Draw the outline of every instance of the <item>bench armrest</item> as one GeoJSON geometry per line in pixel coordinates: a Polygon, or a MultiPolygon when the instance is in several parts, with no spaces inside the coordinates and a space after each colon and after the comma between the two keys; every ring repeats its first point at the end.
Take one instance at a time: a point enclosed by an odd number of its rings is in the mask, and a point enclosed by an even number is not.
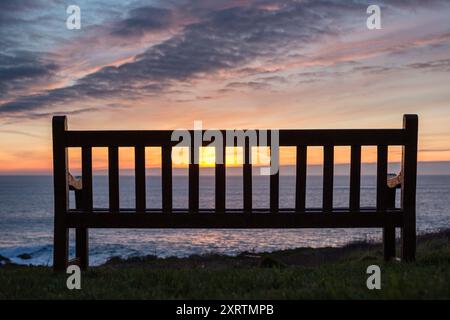
{"type": "Polygon", "coordinates": [[[390,174],[388,175],[387,184],[388,187],[393,189],[396,188],[400,188],[403,182],[403,175],[401,171],[399,174],[390,174]]]}
{"type": "Polygon", "coordinates": [[[70,191],[71,190],[82,190],[82,178],[80,177],[76,177],[76,178],[70,174],[68,171],[68,178],[67,178],[70,191]]]}

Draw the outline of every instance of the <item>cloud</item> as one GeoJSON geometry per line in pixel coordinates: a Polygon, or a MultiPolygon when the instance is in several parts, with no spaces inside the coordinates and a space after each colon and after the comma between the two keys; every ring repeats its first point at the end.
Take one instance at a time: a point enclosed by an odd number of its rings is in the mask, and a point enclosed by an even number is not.
{"type": "Polygon", "coordinates": [[[25,136],[26,137],[30,137],[42,139],[46,139],[46,137],[45,137],[31,133],[17,130],[0,130],[0,133],[9,134],[25,136]]]}
{"type": "Polygon", "coordinates": [[[0,26],[8,25],[12,22],[16,22],[22,19],[18,19],[16,14],[20,12],[28,12],[32,10],[38,9],[42,7],[42,1],[36,0],[23,0],[19,1],[0,1],[0,26]]]}
{"type": "Polygon", "coordinates": [[[141,36],[148,31],[156,31],[165,29],[171,26],[173,22],[173,15],[171,10],[163,8],[150,7],[141,7],[130,10],[127,18],[114,25],[113,30],[111,34],[117,36],[126,37],[133,36],[131,37],[141,36]]]}
{"type": "Polygon", "coordinates": [[[52,77],[58,69],[58,66],[54,63],[47,61],[38,56],[40,54],[23,51],[19,51],[8,54],[0,53],[0,94],[4,95],[14,93],[14,91],[19,91],[28,87],[28,86],[52,77]]]}
{"type": "Polygon", "coordinates": [[[450,148],[421,148],[423,149],[419,149],[419,152],[450,152],[450,148]]]}
{"type": "MultiPolygon", "coordinates": [[[[16,113],[16,116],[12,118],[8,121],[3,124],[10,125],[14,124],[21,120],[28,120],[49,119],[56,115],[65,115],[67,116],[84,114],[89,113],[93,113],[103,111],[107,108],[108,109],[115,109],[123,107],[115,104],[106,104],[99,107],[89,107],[72,110],[59,111],[53,112],[20,112],[16,113]]],[[[9,130],[0,130],[0,132],[6,132],[9,130]]],[[[9,131],[9,133],[14,133],[14,131],[9,131]]],[[[18,134],[20,132],[15,132],[18,134]]]]}
{"type": "MultiPolygon", "coordinates": [[[[188,81],[198,76],[243,66],[257,59],[272,58],[276,55],[282,56],[293,48],[301,48],[325,35],[330,35],[336,32],[328,23],[321,23],[336,16],[336,12],[329,6],[335,2],[307,2],[299,4],[293,3],[278,10],[269,10],[256,7],[234,7],[212,12],[204,20],[186,26],[183,32],[157,45],[151,47],[145,52],[137,56],[135,61],[116,67],[107,67],[78,80],[76,84],[69,87],[54,90],[38,95],[23,97],[0,106],[0,113],[6,114],[16,112],[30,111],[75,98],[96,98],[108,95],[149,93],[162,91],[176,81],[188,81]]],[[[164,11],[163,18],[154,24],[146,24],[143,17],[147,14],[153,15],[159,11],[154,8],[131,11],[128,18],[119,23],[124,32],[140,32],[144,29],[162,27],[166,25],[170,15],[164,11]]],[[[344,5],[343,14],[350,6],[344,5]]]]}
{"type": "Polygon", "coordinates": [[[450,71],[450,59],[442,59],[440,60],[424,62],[409,64],[408,67],[418,70],[435,71],[447,72],[450,71]]]}
{"type": "Polygon", "coordinates": [[[247,89],[256,90],[267,90],[271,88],[271,85],[268,83],[260,81],[251,81],[247,82],[233,82],[226,85],[225,89],[233,90],[234,89],[243,90],[247,89]]]}
{"type": "MultiPolygon", "coordinates": [[[[118,66],[108,66],[77,80],[73,85],[41,93],[36,95],[24,96],[0,105],[0,114],[7,116],[14,116],[23,112],[36,112],[41,108],[70,103],[74,101],[118,97],[130,99],[144,96],[162,94],[180,83],[188,83],[197,78],[211,77],[220,72],[240,69],[253,68],[300,53],[325,37],[340,35],[341,24],[356,14],[365,13],[366,4],[359,1],[335,1],[327,0],[313,1],[279,1],[268,3],[264,1],[247,1],[241,6],[237,1],[233,7],[217,5],[206,9],[192,22],[168,39],[150,47],[132,61],[118,66]]],[[[173,22],[174,16],[172,10],[153,7],[141,7],[130,10],[125,18],[112,27],[111,34],[124,37],[139,35],[147,31],[169,28],[173,22]]],[[[397,6],[414,6],[419,5],[416,1],[397,1],[397,6]]],[[[264,80],[246,84],[257,88],[266,87],[264,80]]],[[[371,70],[378,73],[383,70],[371,70]]],[[[33,70],[38,74],[40,70],[33,70]]]]}

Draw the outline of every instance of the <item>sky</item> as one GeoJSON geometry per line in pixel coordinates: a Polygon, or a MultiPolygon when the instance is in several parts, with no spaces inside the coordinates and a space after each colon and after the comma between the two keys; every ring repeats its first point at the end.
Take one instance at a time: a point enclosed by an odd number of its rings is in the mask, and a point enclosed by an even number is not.
{"type": "MultiPolygon", "coordinates": [[[[450,153],[450,1],[435,0],[349,1],[326,0],[310,1],[206,0],[184,1],[76,1],[0,0],[0,174],[51,172],[51,117],[56,114],[68,115],[69,129],[167,129],[192,128],[194,121],[202,121],[205,128],[401,128],[403,113],[419,114],[419,162],[436,162],[438,172],[446,173],[450,153]],[[366,25],[367,8],[371,3],[381,7],[381,29],[369,30],[366,25]],[[66,26],[68,5],[78,5],[81,11],[81,29],[69,30],[66,26]]],[[[94,150],[94,169],[105,169],[106,150],[94,150]]],[[[148,150],[147,167],[160,165],[158,150],[148,150]]],[[[348,163],[349,148],[336,149],[336,163],[348,163]]],[[[121,166],[132,167],[132,151],[121,150],[121,166]]],[[[281,150],[281,164],[293,164],[292,150],[281,150]]],[[[375,162],[374,148],[364,148],[363,162],[375,162]]],[[[75,170],[79,165],[79,150],[70,150],[70,163],[75,170]]],[[[321,150],[311,150],[309,159],[312,164],[321,162],[321,150]]],[[[390,161],[400,161],[399,148],[390,148],[390,161]]]]}

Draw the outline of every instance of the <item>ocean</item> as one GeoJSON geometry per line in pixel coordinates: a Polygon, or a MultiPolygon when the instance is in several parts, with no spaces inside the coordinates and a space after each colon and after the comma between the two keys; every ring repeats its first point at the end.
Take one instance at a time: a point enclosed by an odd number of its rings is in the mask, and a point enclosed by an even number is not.
{"type": "MultiPolygon", "coordinates": [[[[148,255],[185,257],[190,255],[215,253],[233,255],[244,251],[255,252],[266,252],[288,248],[309,247],[341,246],[354,241],[376,241],[381,239],[381,229],[263,229],[250,230],[164,229],[142,230],[120,229],[90,229],[90,261],[92,265],[100,265],[113,256],[128,257],[148,255]]],[[[51,176],[0,176],[0,255],[20,264],[52,265],[53,211],[53,189],[51,176]],[[29,259],[23,259],[19,256],[26,253],[29,259]]],[[[450,227],[450,176],[446,175],[435,176],[419,175],[417,193],[417,227],[419,233],[437,230],[450,227]]],[[[228,208],[242,208],[242,176],[227,176],[227,185],[226,204],[228,208]]],[[[253,176],[253,207],[269,207],[269,177],[253,176]]],[[[321,206],[322,188],[322,178],[318,176],[307,176],[307,207],[317,207],[321,206]]],[[[214,207],[214,176],[200,175],[200,207],[205,208],[214,207]]],[[[294,193],[295,177],[280,175],[280,207],[294,207],[294,193]]],[[[334,204],[337,208],[348,206],[349,176],[335,176],[334,189],[334,204]]],[[[147,176],[147,206],[153,208],[161,208],[161,178],[157,176],[147,176]]],[[[186,176],[174,176],[174,207],[187,207],[188,199],[188,181],[186,176]]],[[[107,207],[108,201],[107,176],[94,176],[94,207],[107,207]]],[[[121,207],[134,207],[134,176],[120,176],[121,207]]],[[[376,183],[375,176],[362,176],[361,206],[375,205],[376,183]]],[[[70,254],[74,254],[74,232],[71,232],[70,254]]],[[[71,204],[75,203],[71,194],[71,204]]]]}

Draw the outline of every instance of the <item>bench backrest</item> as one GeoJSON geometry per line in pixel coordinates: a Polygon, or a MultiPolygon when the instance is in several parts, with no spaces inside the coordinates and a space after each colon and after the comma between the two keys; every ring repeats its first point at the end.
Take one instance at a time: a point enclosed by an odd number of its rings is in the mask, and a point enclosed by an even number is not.
{"type": "MultiPolygon", "coordinates": [[[[416,115],[404,115],[403,129],[358,129],[316,130],[279,130],[279,146],[296,147],[296,171],[295,210],[300,212],[305,210],[307,146],[323,146],[323,194],[322,209],[325,213],[333,209],[334,146],[351,146],[349,210],[356,211],[360,209],[361,146],[377,146],[377,194],[376,207],[380,210],[386,209],[389,193],[386,183],[388,176],[388,146],[402,146],[401,183],[402,193],[401,208],[408,210],[415,208],[416,171],[417,167],[417,142],[418,120],[416,115]]],[[[67,121],[65,116],[55,116],[53,120],[53,136],[55,199],[56,207],[63,211],[68,209],[68,170],[67,147],[79,147],[82,151],[82,185],[83,189],[82,208],[86,211],[92,211],[92,147],[108,147],[109,199],[109,208],[111,212],[119,212],[119,168],[118,153],[119,147],[134,147],[135,155],[135,198],[136,211],[143,213],[146,209],[145,147],[161,147],[162,161],[162,210],[169,213],[172,209],[173,196],[172,189],[172,164],[171,149],[178,142],[171,141],[172,131],[67,131],[67,121]]],[[[246,138],[244,150],[243,179],[243,207],[245,211],[252,211],[252,165],[249,160],[251,152],[246,138]]],[[[199,163],[193,159],[196,155],[191,147],[189,170],[189,211],[199,210],[199,163]]],[[[222,163],[215,166],[215,211],[225,211],[225,165],[222,163]]],[[[270,175],[270,211],[279,211],[279,173],[270,175]]],[[[270,155],[272,163],[278,162],[278,149],[270,155]]],[[[195,132],[189,131],[193,138],[195,132]]],[[[204,141],[205,147],[209,143],[204,141]]]]}
{"type": "MultiPolygon", "coordinates": [[[[279,208],[279,173],[270,175],[270,207],[264,210],[252,209],[252,165],[250,159],[250,145],[247,139],[244,144],[243,185],[243,210],[229,212],[225,207],[225,178],[226,166],[224,161],[215,165],[215,208],[212,214],[199,211],[199,173],[198,154],[191,146],[189,170],[189,204],[183,214],[167,214],[176,211],[172,209],[172,148],[177,142],[172,141],[172,131],[67,131],[67,119],[63,116],[54,116],[53,122],[54,199],[55,203],[54,236],[54,270],[63,271],[68,264],[76,263],[85,269],[88,265],[88,228],[112,227],[117,228],[175,228],[205,228],[279,228],[306,227],[310,228],[333,227],[383,227],[384,259],[389,260],[395,256],[395,227],[401,227],[401,254],[403,261],[415,260],[416,236],[416,184],[418,119],[416,115],[404,115],[403,129],[352,129],[330,130],[279,130],[279,146],[296,147],[296,173],[295,208],[287,210],[279,208]],[[323,207],[311,213],[305,205],[307,157],[307,146],[322,146],[324,154],[323,173],[323,207]],[[149,146],[162,148],[162,212],[147,214],[146,206],[145,149],[149,146]],[[350,181],[350,198],[348,210],[338,211],[333,208],[334,146],[351,146],[350,181]],[[134,214],[122,214],[119,204],[119,147],[135,147],[135,205],[134,214]],[[377,146],[377,178],[376,207],[367,214],[360,206],[361,146],[377,146]],[[92,180],[92,147],[108,147],[109,197],[109,208],[105,211],[93,211],[92,180]],[[82,148],[82,183],[75,183],[68,171],[68,150],[72,147],[82,148]],[[401,174],[388,181],[388,149],[391,145],[402,146],[401,174]],[[76,228],[76,257],[74,261],[68,261],[68,228],[76,228]],[[77,193],[77,210],[69,210],[69,180],[72,188],[83,189],[77,193]],[[401,184],[401,207],[395,210],[395,188],[401,184]]],[[[278,164],[279,148],[271,148],[271,164],[278,164]]],[[[200,132],[190,131],[192,137],[200,132]]],[[[224,143],[220,148],[226,148],[224,143]]]]}

